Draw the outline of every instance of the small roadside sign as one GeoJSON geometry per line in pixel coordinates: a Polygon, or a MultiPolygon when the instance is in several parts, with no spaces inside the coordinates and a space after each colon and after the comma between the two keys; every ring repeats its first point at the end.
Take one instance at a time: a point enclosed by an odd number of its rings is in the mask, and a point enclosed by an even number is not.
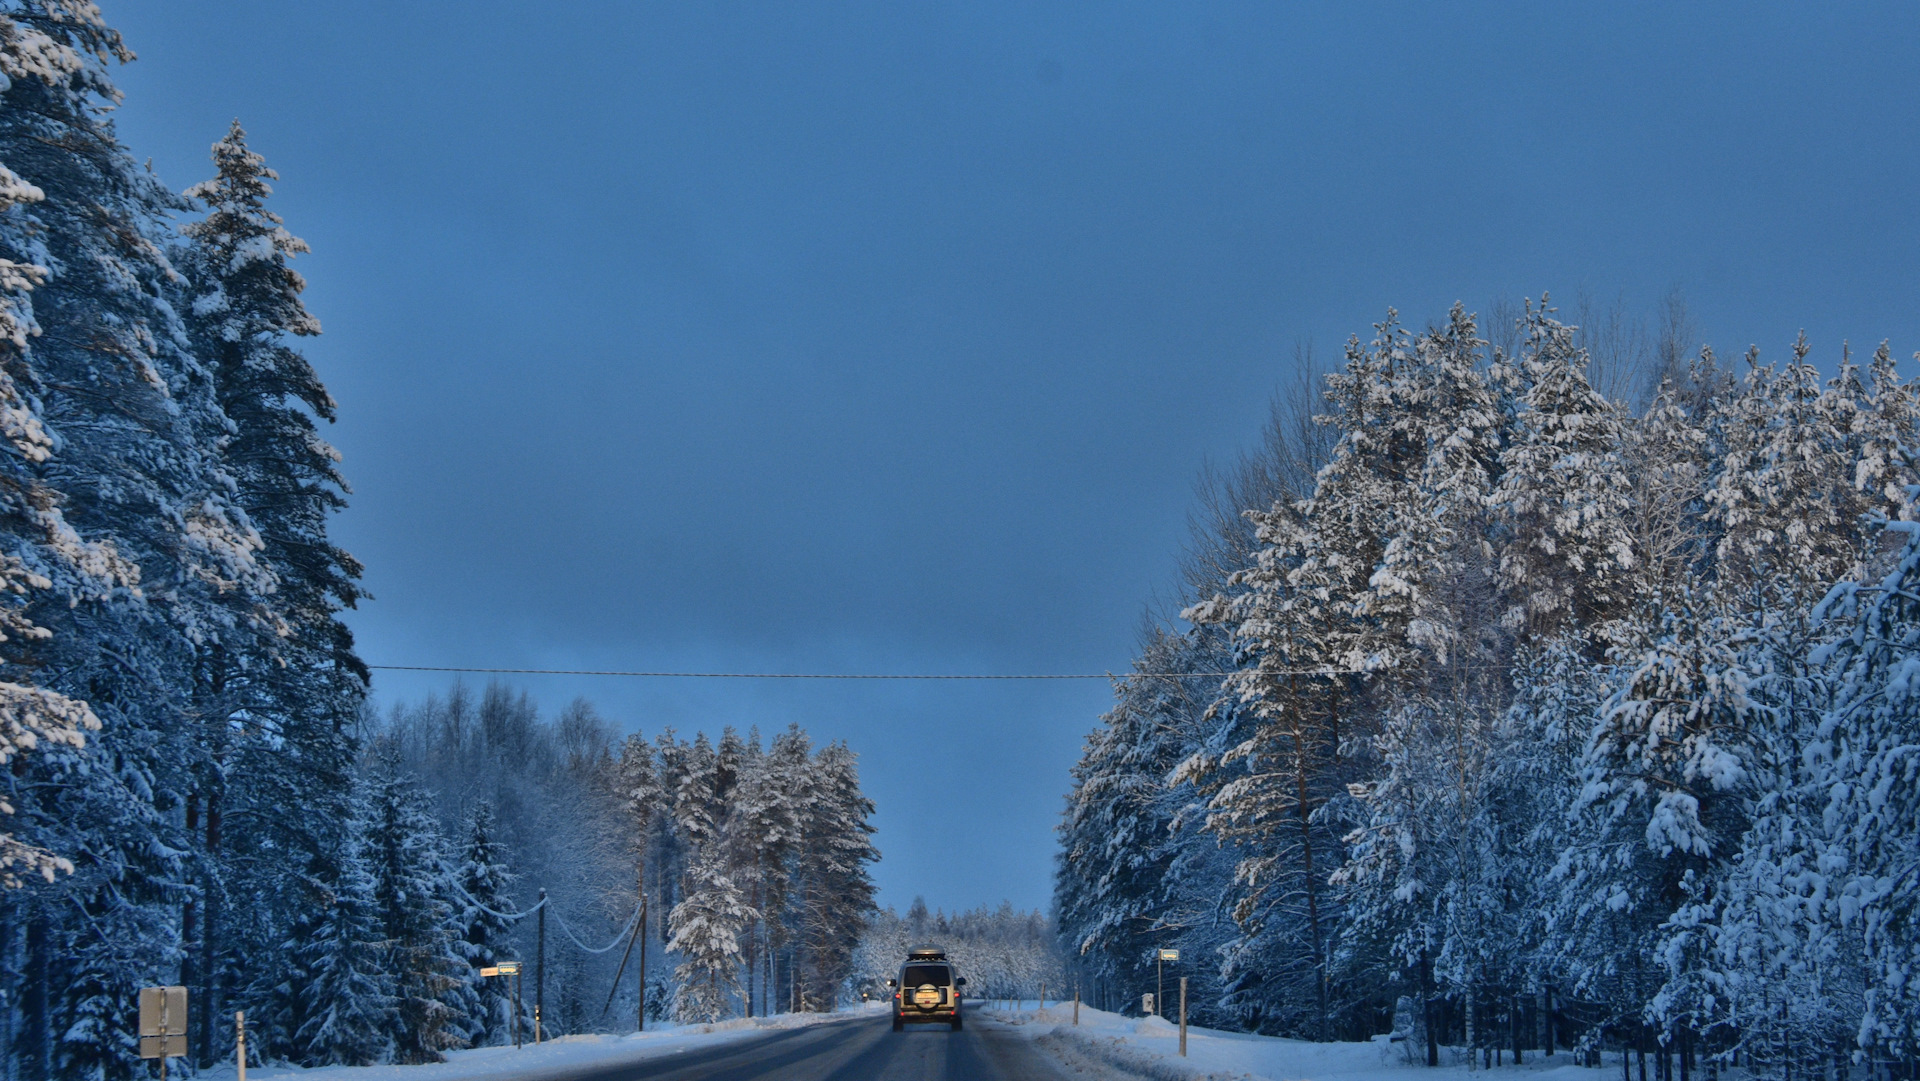
{"type": "Polygon", "coordinates": [[[1178,949],[1160,949],[1158,952],[1158,959],[1165,962],[1178,962],[1180,955],[1178,949]]]}
{"type": "Polygon", "coordinates": [[[139,1053],[142,1058],[157,1058],[178,1057],[187,1054],[186,1038],[188,1017],[186,988],[182,986],[142,987],[139,999],[140,1038],[139,1053]]]}

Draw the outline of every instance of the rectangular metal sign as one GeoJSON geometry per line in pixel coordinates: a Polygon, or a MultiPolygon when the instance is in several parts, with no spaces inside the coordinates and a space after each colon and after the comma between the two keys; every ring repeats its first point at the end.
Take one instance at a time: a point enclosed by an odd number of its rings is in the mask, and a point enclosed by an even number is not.
{"type": "Polygon", "coordinates": [[[497,966],[498,974],[504,976],[519,974],[521,966],[519,962],[507,962],[497,966]]]}
{"type": "Polygon", "coordinates": [[[187,1036],[182,1035],[144,1036],[140,1038],[140,1057],[146,1059],[168,1057],[181,1057],[187,1055],[187,1036]]]}
{"type": "Polygon", "coordinates": [[[1161,949],[1158,953],[1158,959],[1162,961],[1171,962],[1178,962],[1180,955],[1178,949],[1161,949]]]}
{"type": "Polygon", "coordinates": [[[186,1036],[188,1025],[187,991],[184,986],[142,987],[139,998],[140,1054],[143,1058],[178,1057],[186,1054],[186,1036]]]}

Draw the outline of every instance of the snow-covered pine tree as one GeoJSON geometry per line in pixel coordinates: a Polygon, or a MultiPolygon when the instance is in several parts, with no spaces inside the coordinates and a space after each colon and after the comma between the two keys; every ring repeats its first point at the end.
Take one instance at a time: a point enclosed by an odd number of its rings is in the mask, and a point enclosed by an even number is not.
{"type": "MultiPolygon", "coordinates": [[[[199,839],[210,880],[244,896],[273,895],[271,867],[334,848],[354,749],[348,734],[364,696],[366,674],[336,613],[359,598],[357,563],[328,540],[327,517],[344,504],[345,483],[337,470],[338,455],[315,432],[314,417],[334,419],[334,403],[290,337],[317,334],[320,326],[299,300],[304,283],[287,261],[308,249],[264,206],[276,174],[250,149],[238,121],[212,149],[216,177],[189,189],[185,197],[208,210],[203,218],[182,227],[187,243],[178,260],[186,275],[188,326],[195,352],[210,369],[223,425],[209,434],[235,484],[234,499],[260,534],[260,558],[277,580],[269,610],[201,646],[195,695],[197,710],[221,736],[213,752],[220,782],[201,785],[206,830],[199,839]],[[217,825],[223,815],[242,815],[258,827],[222,839],[217,825]],[[288,817],[271,808],[309,806],[314,814],[288,817]]],[[[225,933],[211,888],[198,913],[199,948],[186,973],[201,983],[201,1061],[213,1057],[214,1017],[223,1012],[221,974],[241,953],[257,959],[295,917],[255,905],[237,915],[261,926],[225,933]]]]}
{"type": "Polygon", "coordinates": [[[851,970],[851,953],[861,930],[874,909],[874,888],[867,866],[880,858],[871,841],[873,804],[860,790],[856,755],[845,743],[836,740],[815,754],[807,788],[796,794],[808,804],[794,858],[796,882],[793,892],[796,907],[795,962],[800,1011],[827,1012],[834,1009],[851,970]]]}
{"type": "Polygon", "coordinates": [[[481,978],[478,969],[494,966],[511,956],[508,938],[513,926],[514,905],[508,891],[516,876],[507,869],[505,845],[497,839],[495,814],[489,801],[476,801],[468,816],[467,834],[456,879],[460,888],[456,891],[457,921],[461,928],[455,945],[469,968],[469,990],[465,1011],[467,1015],[466,1043],[470,1046],[487,1046],[510,1040],[513,1026],[511,991],[503,981],[481,978]]]}
{"type": "Polygon", "coordinates": [[[1592,388],[1585,375],[1586,355],[1574,345],[1572,329],[1555,320],[1544,298],[1538,308],[1529,301],[1524,316],[1525,346],[1516,368],[1520,385],[1513,433],[1500,458],[1501,478],[1489,501],[1511,536],[1500,552],[1499,580],[1510,595],[1507,625],[1545,636],[1570,622],[1583,625],[1620,614],[1630,599],[1628,571],[1638,562],[1626,525],[1632,485],[1626,469],[1620,408],[1592,388]]]}
{"type": "Polygon", "coordinates": [[[1803,335],[1794,344],[1792,360],[1778,371],[1758,363],[1757,350],[1748,353],[1750,371],[1742,391],[1724,403],[1725,457],[1707,497],[1720,535],[1717,547],[1719,589],[1743,596],[1747,607],[1806,607],[1861,564],[1865,536],[1857,520],[1853,468],[1846,437],[1853,420],[1847,396],[1822,388],[1819,373],[1807,359],[1810,349],[1803,335]]]}
{"type": "Polygon", "coordinates": [[[1809,873],[1810,899],[1822,907],[1817,923],[1839,928],[1854,939],[1866,978],[1854,1044],[1875,1059],[1912,1062],[1920,1053],[1920,862],[1920,709],[1911,690],[1920,626],[1920,530],[1904,519],[1886,527],[1907,537],[1895,568],[1873,587],[1843,582],[1815,614],[1833,621],[1836,645],[1813,656],[1834,671],[1834,702],[1803,754],[1807,775],[1802,786],[1818,816],[1800,824],[1797,839],[1817,857],[1809,873]]]}
{"type": "Polygon", "coordinates": [[[773,981],[762,972],[772,948],[770,931],[785,909],[790,856],[800,837],[800,810],[788,795],[797,774],[778,737],[770,750],[762,751],[757,730],[748,739],[732,817],[730,863],[735,869],[736,880],[745,886],[747,903],[758,914],[755,923],[748,928],[745,940],[746,1015],[771,1013],[773,981]]]}
{"type": "Polygon", "coordinates": [[[38,401],[40,422],[61,453],[20,465],[53,494],[74,545],[85,537],[117,572],[95,573],[115,587],[48,590],[28,601],[27,616],[52,634],[34,643],[33,661],[41,672],[59,674],[46,689],[84,698],[103,724],[98,740],[43,776],[32,775],[17,809],[51,841],[80,842],[96,854],[84,872],[21,898],[41,927],[18,962],[35,1005],[25,1023],[23,1056],[49,1072],[120,1077],[138,1069],[128,1005],[135,990],[179,957],[178,905],[188,898],[180,811],[213,775],[209,736],[190,715],[196,654],[257,618],[273,577],[258,559],[259,539],[237,505],[209,434],[224,428],[207,371],[190,352],[174,299],[180,278],[165,254],[169,215],[182,205],[120,147],[103,106],[119,99],[107,68],[132,57],[92,5],[60,1],[0,5],[7,42],[5,109],[0,110],[0,160],[43,198],[11,207],[0,230],[0,259],[47,269],[30,298],[35,334],[9,364],[9,378],[38,401]]]}
{"type": "Polygon", "coordinates": [[[468,966],[457,950],[455,914],[446,900],[451,871],[443,854],[443,838],[416,784],[401,769],[391,754],[383,755],[370,784],[365,848],[385,951],[385,962],[393,978],[394,1011],[388,1032],[398,1063],[441,1062],[441,1052],[463,1044],[461,1034],[469,1020],[454,1007],[460,991],[467,984],[468,966]]]}
{"type": "Polygon", "coordinates": [[[1456,302],[1444,327],[1425,332],[1415,340],[1411,362],[1396,366],[1392,391],[1394,426],[1401,431],[1411,484],[1400,484],[1382,511],[1391,516],[1386,544],[1355,610],[1359,617],[1403,638],[1398,650],[1444,666],[1455,654],[1476,644],[1461,638],[1476,627],[1459,609],[1465,594],[1484,581],[1482,547],[1487,538],[1486,503],[1498,478],[1506,418],[1500,400],[1480,364],[1480,340],[1475,319],[1456,302]]]}
{"type": "Polygon", "coordinates": [[[762,854],[767,868],[759,912],[765,939],[762,984],[766,989],[764,1006],[769,1014],[790,1007],[790,997],[780,993],[783,957],[790,973],[794,958],[792,950],[795,915],[792,909],[797,875],[795,853],[806,833],[814,807],[805,799],[813,754],[810,739],[796,723],[774,737],[763,762],[763,782],[782,804],[769,817],[782,833],[776,841],[771,836],[762,854]]]}
{"type": "MultiPolygon", "coordinates": [[[[54,588],[56,576],[67,581],[101,579],[68,593],[106,593],[118,579],[133,581],[133,568],[115,567],[111,549],[85,543],[66,524],[59,506],[64,499],[45,485],[32,468],[50,457],[55,443],[42,424],[38,399],[13,374],[25,372],[29,337],[37,332],[29,291],[48,277],[46,266],[0,257],[0,438],[11,453],[0,455],[0,594],[0,643],[8,643],[7,680],[0,687],[0,765],[43,744],[84,746],[85,732],[99,729],[99,721],[82,701],[34,685],[25,671],[14,671],[19,648],[50,633],[32,622],[20,608],[31,591],[54,588]]],[[[76,71],[81,58],[69,53],[38,54],[43,36],[20,32],[18,24],[6,19],[12,33],[0,33],[0,72],[10,78],[63,77],[76,71]]],[[[33,247],[16,208],[44,201],[44,193],[0,164],[0,247],[26,257],[33,247]]],[[[73,869],[66,858],[0,833],[0,888],[18,888],[23,874],[51,882],[55,873],[73,869]]],[[[0,816],[14,812],[4,794],[0,794],[0,816]]]]}

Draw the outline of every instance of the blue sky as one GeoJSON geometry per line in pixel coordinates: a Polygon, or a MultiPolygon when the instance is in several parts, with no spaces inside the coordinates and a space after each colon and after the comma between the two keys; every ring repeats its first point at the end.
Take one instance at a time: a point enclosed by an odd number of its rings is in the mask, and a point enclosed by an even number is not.
{"type": "MultiPolygon", "coordinates": [[[[1842,341],[1920,349],[1920,17],[1910,5],[987,4],[267,3],[102,2],[141,59],[122,72],[121,137],[177,189],[207,174],[207,147],[236,115],[283,178],[274,205],[315,251],[300,262],[326,333],[309,350],[343,408],[333,431],[357,492],[336,533],[366,564],[374,599],[350,619],[370,663],[494,666],[825,671],[1031,672],[1124,670],[1144,602],[1172,579],[1195,470],[1249,443],[1299,341],[1330,357],[1394,304],[1415,324],[1499,297],[1586,292],[1645,311],[1676,286],[1717,348],[1781,353],[1803,326],[1828,364],[1842,341]]],[[[1110,695],[1104,684],[696,684],[541,677],[521,683],[551,708],[581,693],[629,728],[802,725],[855,746],[878,811],[883,902],[1044,904],[1066,771],[1110,695]]],[[[375,691],[390,703],[446,686],[442,678],[381,673],[375,691]]]]}

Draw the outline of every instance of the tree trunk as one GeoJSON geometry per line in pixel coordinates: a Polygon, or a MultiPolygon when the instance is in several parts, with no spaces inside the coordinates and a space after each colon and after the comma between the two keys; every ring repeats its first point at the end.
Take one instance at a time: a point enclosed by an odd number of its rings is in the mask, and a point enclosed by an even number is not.
{"type": "Polygon", "coordinates": [[[1317,1001],[1316,1039],[1321,1042],[1327,1041],[1328,997],[1324,949],[1318,903],[1317,876],[1315,872],[1308,800],[1306,749],[1298,744],[1295,749],[1296,809],[1300,827],[1309,921],[1314,954],[1313,963],[1317,1001]]]}
{"type": "Polygon", "coordinates": [[[1522,1042],[1523,1019],[1522,1015],[1523,1003],[1522,997],[1516,994],[1511,999],[1509,1032],[1512,1048],[1514,1065],[1523,1065],[1522,1042]]]}
{"type": "Polygon", "coordinates": [[[25,1076],[31,1078],[53,1078],[49,970],[54,963],[49,942],[49,930],[44,916],[35,915],[28,921],[25,966],[26,985],[22,994],[22,1028],[19,1059],[25,1076]]]}
{"type": "Polygon", "coordinates": [[[1475,1026],[1475,1000],[1474,989],[1470,984],[1465,991],[1463,1007],[1464,1011],[1464,1041],[1467,1051],[1468,1068],[1470,1073],[1474,1068],[1477,1048],[1475,1026]]]}
{"type": "Polygon", "coordinates": [[[1439,1062],[1438,1049],[1438,1038],[1433,1007],[1433,989],[1432,966],[1430,955],[1423,951],[1421,966],[1422,990],[1422,1011],[1426,1037],[1426,1058],[1428,1067],[1437,1067],[1439,1062]]]}
{"type": "Polygon", "coordinates": [[[205,988],[202,1007],[199,1012],[203,1067],[211,1067],[216,1057],[214,1019],[224,1012],[220,994],[220,977],[216,930],[218,913],[217,853],[222,841],[222,818],[218,790],[210,790],[207,799],[206,865],[201,967],[205,988]]]}
{"type": "Polygon", "coordinates": [[[1544,1055],[1551,1056],[1555,1050],[1555,1036],[1552,1013],[1552,993],[1550,985],[1543,984],[1538,991],[1538,1005],[1539,1045],[1544,1055]]]}

